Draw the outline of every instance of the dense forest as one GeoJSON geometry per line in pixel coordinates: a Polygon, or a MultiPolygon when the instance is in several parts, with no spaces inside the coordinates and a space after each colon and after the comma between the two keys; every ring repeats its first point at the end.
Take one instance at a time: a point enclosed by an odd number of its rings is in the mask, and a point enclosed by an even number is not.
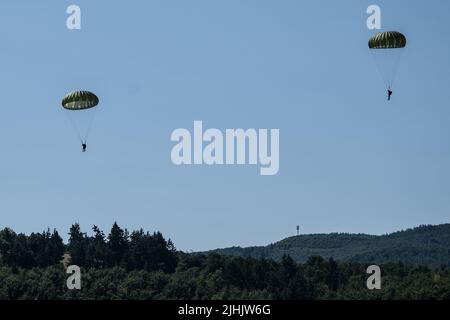
{"type": "Polygon", "coordinates": [[[284,255],[277,261],[265,258],[235,257],[215,253],[201,254],[188,254],[178,251],[170,240],[166,240],[160,232],[150,233],[142,230],[129,232],[114,224],[107,236],[95,225],[90,236],[82,232],[78,224],[74,224],[69,230],[69,242],[65,244],[57,231],[47,231],[30,235],[18,234],[9,229],[0,230],[0,299],[288,299],[450,299],[450,269],[444,265],[438,268],[431,268],[400,263],[387,263],[382,265],[382,289],[370,291],[366,287],[368,263],[349,261],[339,261],[312,255],[304,263],[298,264],[288,255],[284,255]],[[68,290],[66,284],[67,277],[66,268],[68,264],[81,266],[82,270],[82,290],[68,290]]]}
{"type": "Polygon", "coordinates": [[[339,261],[370,263],[380,264],[378,263],[400,262],[410,265],[422,265],[434,268],[444,265],[450,268],[450,223],[436,226],[423,226],[380,236],[360,234],[322,234],[302,235],[291,237],[267,246],[243,248],[235,247],[210,251],[221,254],[244,257],[272,259],[280,261],[284,255],[290,255],[296,262],[304,263],[312,256],[321,256],[325,258],[332,258],[339,261]]]}

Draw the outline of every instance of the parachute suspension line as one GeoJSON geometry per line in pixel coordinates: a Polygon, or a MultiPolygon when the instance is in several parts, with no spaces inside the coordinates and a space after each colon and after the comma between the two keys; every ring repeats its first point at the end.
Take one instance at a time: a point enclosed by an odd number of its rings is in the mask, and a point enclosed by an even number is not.
{"type": "Polygon", "coordinates": [[[87,129],[84,143],[86,144],[90,134],[91,130],[96,114],[96,109],[95,107],[92,111],[92,114],[89,120],[89,121],[87,129]]]}
{"type": "Polygon", "coordinates": [[[383,69],[381,65],[381,61],[378,60],[380,59],[377,59],[375,51],[371,50],[370,49],[371,55],[372,57],[375,62],[378,72],[382,79],[384,83],[386,88],[390,88],[390,82],[388,78],[389,78],[383,71],[383,69]]]}
{"type": "MultiPolygon", "coordinates": [[[[387,89],[392,89],[395,82],[399,67],[400,62],[404,52],[404,49],[397,49],[393,53],[393,62],[391,66],[391,73],[386,73],[383,67],[383,63],[377,55],[378,54],[377,50],[370,50],[372,57],[375,62],[378,71],[387,89]]],[[[386,57],[383,58],[386,60],[386,57]]]]}
{"type": "Polygon", "coordinates": [[[82,137],[78,127],[75,122],[74,120],[69,114],[70,111],[65,110],[64,113],[65,113],[67,118],[68,118],[70,123],[77,135],[79,140],[80,140],[81,144],[84,144],[85,142],[82,137]]]}
{"type": "Polygon", "coordinates": [[[400,62],[402,59],[404,53],[404,49],[400,49],[395,61],[394,68],[392,76],[392,80],[390,84],[391,89],[396,79],[400,63],[400,62]]]}

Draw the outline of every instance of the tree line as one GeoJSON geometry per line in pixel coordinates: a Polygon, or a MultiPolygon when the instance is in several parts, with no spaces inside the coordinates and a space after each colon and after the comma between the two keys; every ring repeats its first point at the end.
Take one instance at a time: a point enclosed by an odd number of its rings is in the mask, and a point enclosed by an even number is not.
{"type": "Polygon", "coordinates": [[[56,230],[52,232],[48,230],[41,233],[32,233],[31,235],[17,234],[12,230],[7,228],[0,232],[0,264],[7,266],[19,268],[50,267],[61,263],[65,254],[71,260],[65,262],[87,268],[95,268],[100,269],[114,267],[122,267],[128,270],[140,270],[174,272],[177,262],[176,249],[171,240],[167,241],[160,232],[151,233],[140,230],[130,232],[119,227],[115,222],[107,236],[95,224],[92,229],[94,235],[90,236],[82,232],[79,224],[72,225],[69,232],[69,240],[67,246],[56,230]]]}
{"type": "Polygon", "coordinates": [[[129,232],[114,224],[109,234],[105,235],[99,228],[93,226],[93,234],[89,236],[82,232],[78,224],[74,224],[70,229],[67,246],[55,230],[26,236],[7,229],[0,231],[0,299],[189,299],[390,299],[450,299],[450,270],[444,266],[434,269],[397,263],[382,264],[382,290],[368,290],[366,284],[368,276],[366,272],[368,264],[356,262],[341,262],[317,256],[310,257],[305,263],[297,263],[286,254],[279,262],[273,260],[226,256],[215,253],[199,254],[188,254],[176,250],[174,244],[160,233],[149,233],[142,230],[129,232]],[[68,290],[65,284],[68,276],[61,261],[64,252],[72,257],[70,263],[82,267],[82,290],[68,290]]]}

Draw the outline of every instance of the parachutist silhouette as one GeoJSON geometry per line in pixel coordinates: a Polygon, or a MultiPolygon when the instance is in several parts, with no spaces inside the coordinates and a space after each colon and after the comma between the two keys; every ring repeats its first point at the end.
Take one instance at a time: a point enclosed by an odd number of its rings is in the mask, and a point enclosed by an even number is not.
{"type": "Polygon", "coordinates": [[[87,144],[88,136],[93,119],[93,115],[91,111],[90,113],[90,121],[86,123],[87,128],[83,128],[86,130],[78,130],[85,126],[85,125],[81,123],[75,124],[77,123],[76,119],[80,120],[82,119],[78,116],[83,114],[88,116],[89,114],[86,110],[98,107],[99,102],[99,98],[93,93],[88,91],[73,91],[65,96],[62,101],[62,107],[68,112],[68,116],[71,121],[81,143],[83,154],[87,149],[87,144]]]}
{"type": "Polygon", "coordinates": [[[373,34],[368,43],[369,48],[373,55],[383,79],[387,87],[388,101],[390,101],[393,94],[392,86],[394,81],[400,56],[406,47],[407,43],[407,39],[404,34],[397,31],[388,31],[386,32],[377,32],[373,34]]]}

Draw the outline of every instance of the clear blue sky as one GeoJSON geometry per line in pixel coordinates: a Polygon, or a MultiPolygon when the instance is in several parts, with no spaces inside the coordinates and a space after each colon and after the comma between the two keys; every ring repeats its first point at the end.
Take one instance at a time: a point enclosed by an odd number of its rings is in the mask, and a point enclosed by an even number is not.
{"type": "Polygon", "coordinates": [[[73,222],[79,222],[87,232],[94,223],[107,231],[114,221],[129,229],[160,230],[182,250],[200,250],[237,245],[241,246],[266,244],[294,234],[297,223],[302,233],[357,232],[380,234],[418,225],[450,222],[450,89],[449,1],[273,0],[108,1],[104,0],[34,1],[3,0],[0,4],[0,91],[0,226],[27,233],[55,227],[65,235],[73,222]],[[207,128],[280,128],[280,173],[276,176],[260,176],[257,167],[175,167],[170,160],[172,130],[192,127],[194,120],[202,120],[207,128]],[[383,28],[402,31],[409,38],[408,47],[400,63],[393,102],[387,103],[383,83],[367,47],[366,9],[371,3],[382,6],[383,28]],[[76,136],[59,104],[64,94],[75,89],[88,89],[97,93],[102,101],[90,139],[88,154],[82,154],[76,136]],[[67,31],[65,24],[67,6],[74,3],[82,8],[82,31],[67,31]]]}

